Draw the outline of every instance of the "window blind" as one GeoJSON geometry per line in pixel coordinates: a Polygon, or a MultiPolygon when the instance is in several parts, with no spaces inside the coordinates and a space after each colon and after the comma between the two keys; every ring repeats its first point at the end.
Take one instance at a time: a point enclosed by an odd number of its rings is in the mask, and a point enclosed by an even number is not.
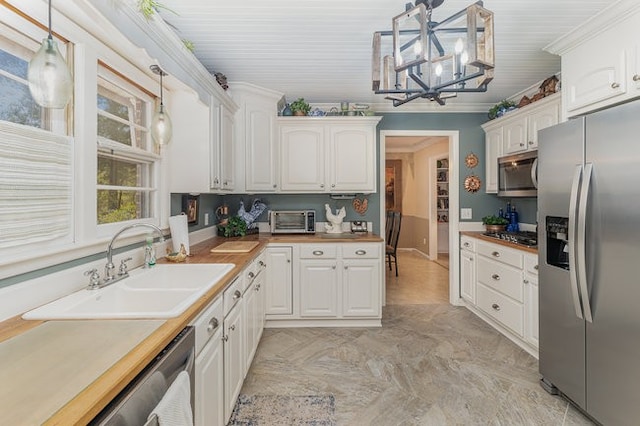
{"type": "Polygon", "coordinates": [[[68,241],[73,229],[72,193],[73,177],[73,138],[26,126],[7,122],[0,122],[0,249],[22,246],[62,238],[68,241]]]}

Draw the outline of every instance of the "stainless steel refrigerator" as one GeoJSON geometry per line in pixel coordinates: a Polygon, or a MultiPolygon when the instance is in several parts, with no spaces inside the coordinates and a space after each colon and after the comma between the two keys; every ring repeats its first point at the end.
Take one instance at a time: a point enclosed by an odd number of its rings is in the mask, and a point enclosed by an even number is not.
{"type": "Polygon", "coordinates": [[[540,131],[538,175],[539,266],[540,368],[543,386],[551,391],[558,390],[600,423],[607,425],[640,425],[640,100],[591,114],[540,131]]]}

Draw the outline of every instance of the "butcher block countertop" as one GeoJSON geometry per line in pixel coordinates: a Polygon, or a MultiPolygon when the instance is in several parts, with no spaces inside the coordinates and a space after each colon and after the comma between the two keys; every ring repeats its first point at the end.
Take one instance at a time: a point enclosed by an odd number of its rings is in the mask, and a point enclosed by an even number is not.
{"type": "MultiPolygon", "coordinates": [[[[167,320],[92,320],[44,321],[27,321],[18,316],[0,323],[0,383],[4,383],[0,391],[0,424],[27,424],[66,425],[85,424],[91,420],[170,343],[173,338],[197,316],[268,243],[382,242],[382,238],[373,233],[321,236],[324,234],[306,235],[280,235],[260,234],[237,238],[214,238],[191,247],[191,255],[185,263],[234,263],[235,267],[181,315],[167,320]],[[250,252],[212,253],[212,249],[223,243],[235,241],[258,242],[250,252]]],[[[169,263],[164,258],[158,263],[169,263]]]]}
{"type": "Polygon", "coordinates": [[[539,253],[537,247],[528,247],[510,242],[487,236],[482,234],[484,232],[476,231],[461,231],[460,234],[492,243],[520,250],[531,253],[535,254],[539,253]]]}

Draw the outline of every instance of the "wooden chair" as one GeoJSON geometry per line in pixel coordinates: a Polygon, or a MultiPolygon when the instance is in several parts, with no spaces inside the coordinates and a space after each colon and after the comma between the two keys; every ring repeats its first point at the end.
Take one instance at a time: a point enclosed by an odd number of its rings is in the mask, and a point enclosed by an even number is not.
{"type": "Polygon", "coordinates": [[[385,237],[385,241],[387,245],[390,240],[393,227],[394,211],[392,210],[387,210],[386,213],[385,237]]]}
{"type": "Polygon", "coordinates": [[[390,232],[386,233],[388,237],[386,243],[386,253],[387,259],[389,266],[389,270],[392,270],[392,263],[395,263],[395,275],[398,276],[397,249],[398,242],[401,226],[402,214],[396,211],[392,213],[392,224],[390,228],[390,232]]]}

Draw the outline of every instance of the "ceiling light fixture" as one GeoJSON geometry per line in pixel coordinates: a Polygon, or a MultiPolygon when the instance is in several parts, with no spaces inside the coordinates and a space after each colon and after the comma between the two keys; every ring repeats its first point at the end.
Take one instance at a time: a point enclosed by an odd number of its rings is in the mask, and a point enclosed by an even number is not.
{"type": "Polygon", "coordinates": [[[51,0],[48,1],[48,37],[43,40],[40,48],[29,63],[27,78],[30,91],[32,96],[36,103],[43,107],[60,109],[65,108],[71,97],[73,90],[73,78],[68,68],[66,63],[59,50],[57,44],[53,39],[52,34],[51,15],[51,0]]]}
{"type": "Polygon", "coordinates": [[[170,142],[172,135],[172,124],[169,115],[166,113],[163,102],[163,76],[169,75],[157,65],[151,65],[150,68],[152,72],[160,76],[160,104],[158,109],[152,118],[151,127],[151,134],[154,141],[158,146],[166,145],[170,142]]]}
{"type": "Polygon", "coordinates": [[[441,5],[444,0],[416,0],[414,7],[410,2],[406,6],[406,11],[392,19],[392,31],[375,31],[373,39],[372,76],[372,88],[376,94],[387,94],[386,99],[393,100],[393,105],[398,106],[418,98],[425,98],[443,105],[446,99],[465,92],[485,92],[494,75],[494,50],[493,13],[483,7],[482,1],[478,1],[441,22],[432,21],[432,10],[441,5]],[[382,51],[390,52],[383,56],[382,51]]]}

